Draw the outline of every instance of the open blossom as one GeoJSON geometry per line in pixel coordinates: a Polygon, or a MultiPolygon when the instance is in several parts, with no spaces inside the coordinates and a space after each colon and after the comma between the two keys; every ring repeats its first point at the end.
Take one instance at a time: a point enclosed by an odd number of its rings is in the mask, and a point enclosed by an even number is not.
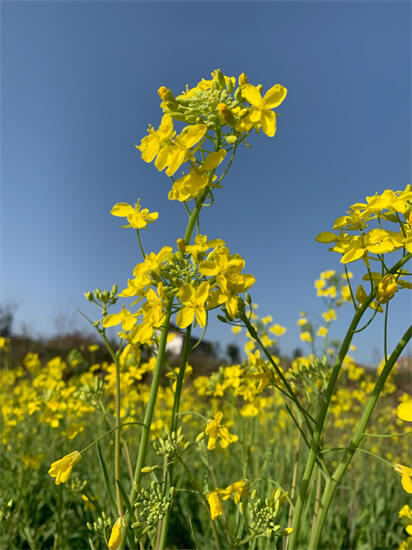
{"type": "Polygon", "coordinates": [[[218,412],[216,415],[214,420],[209,420],[204,433],[209,436],[208,446],[208,450],[214,450],[216,447],[216,443],[219,438],[220,440],[220,445],[222,448],[226,448],[232,443],[238,441],[238,435],[230,434],[226,427],[224,427],[221,423],[223,416],[223,412],[218,412]]]}
{"type": "Polygon", "coordinates": [[[52,463],[50,468],[48,472],[51,477],[56,477],[55,481],[56,485],[67,482],[70,475],[73,467],[81,458],[81,453],[78,451],[73,451],[73,452],[56,461],[52,463]]]}
{"type": "Polygon", "coordinates": [[[111,215],[118,217],[126,217],[129,223],[130,224],[122,227],[131,227],[137,229],[141,229],[146,227],[148,223],[152,223],[158,218],[159,214],[156,212],[150,213],[148,209],[141,209],[139,201],[134,205],[134,207],[127,203],[116,203],[113,207],[111,211],[111,215]]]}

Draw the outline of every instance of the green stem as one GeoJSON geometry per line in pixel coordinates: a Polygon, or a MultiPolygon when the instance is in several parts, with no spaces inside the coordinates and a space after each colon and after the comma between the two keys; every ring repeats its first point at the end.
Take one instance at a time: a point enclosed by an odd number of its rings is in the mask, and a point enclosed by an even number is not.
{"type": "Polygon", "coordinates": [[[291,386],[283,374],[281,370],[277,364],[273,359],[271,355],[266,348],[259,337],[257,332],[244,313],[240,317],[245,324],[251,337],[257,342],[271,364],[272,364],[281,380],[287,391],[287,395],[296,405],[301,412],[302,412],[303,416],[307,421],[308,429],[312,434],[312,428],[308,420],[308,416],[313,422],[313,419],[300,403],[300,402],[297,396],[294,392],[291,386]]]}
{"type": "MultiPolygon", "coordinates": [[[[142,431],[139,447],[137,461],[134,476],[134,482],[129,497],[129,501],[133,503],[140,485],[141,473],[146,457],[150,432],[158,390],[166,348],[167,336],[170,322],[172,303],[170,300],[166,307],[166,318],[159,339],[159,345],[149,398],[144,417],[144,424],[142,431]]],[[[122,540],[119,549],[124,550],[126,539],[126,535],[131,519],[126,513],[126,525],[122,532],[122,540]]]]}
{"type": "Polygon", "coordinates": [[[120,383],[120,364],[118,356],[116,356],[115,366],[116,372],[115,399],[115,423],[116,427],[115,436],[115,447],[114,451],[115,455],[114,459],[115,461],[115,467],[116,495],[118,512],[119,516],[123,516],[123,505],[122,498],[118,484],[120,481],[120,427],[121,424],[120,419],[121,402],[120,383]]]}
{"type": "Polygon", "coordinates": [[[312,539],[310,543],[309,550],[316,550],[319,546],[320,538],[329,507],[335,492],[346,470],[358,448],[363,437],[371,416],[388,377],[396,361],[408,343],[412,336],[412,324],[406,331],[389,358],[376,383],[373,391],[365,407],[355,433],[345,453],[332,476],[327,482],[321,503],[321,509],[314,528],[312,539]]]}
{"type": "Polygon", "coordinates": [[[143,259],[145,259],[145,255],[146,257],[142,244],[140,234],[140,230],[138,229],[136,229],[137,237],[140,250],[140,251],[142,255],[143,259]]]}
{"type": "MultiPolygon", "coordinates": [[[[185,372],[190,351],[191,333],[191,324],[186,328],[186,332],[182,354],[181,364],[176,382],[176,386],[172,413],[170,434],[176,433],[178,426],[178,415],[185,372]]],[[[167,538],[168,527],[172,503],[171,503],[161,523],[161,528],[159,546],[158,545],[159,550],[164,550],[166,544],[167,538]]],[[[165,482],[165,490],[167,491],[173,484],[173,463],[168,466],[168,483],[165,482]]]]}
{"type": "MultiPolygon", "coordinates": [[[[295,506],[292,526],[294,530],[290,535],[289,546],[289,550],[294,550],[298,535],[301,522],[302,512],[316,459],[319,453],[320,442],[323,431],[324,422],[340,371],[357,327],[363,315],[376,295],[376,289],[374,289],[358,309],[355,313],[341,346],[327,387],[325,396],[322,402],[316,422],[315,428],[312,439],[311,448],[307,460],[301,483],[301,486],[295,506]]],[[[394,273],[405,263],[412,257],[412,253],[409,253],[394,265],[389,272],[394,273]]]]}

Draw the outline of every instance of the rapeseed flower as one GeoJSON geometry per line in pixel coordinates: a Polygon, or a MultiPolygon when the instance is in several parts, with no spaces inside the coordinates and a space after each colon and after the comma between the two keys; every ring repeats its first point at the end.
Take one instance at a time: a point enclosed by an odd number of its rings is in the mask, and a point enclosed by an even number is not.
{"type": "Polygon", "coordinates": [[[221,448],[226,448],[232,443],[238,441],[238,435],[230,434],[226,427],[224,427],[221,423],[223,416],[223,412],[218,412],[215,416],[215,420],[209,420],[205,430],[205,434],[209,436],[208,445],[208,450],[215,450],[217,441],[220,440],[220,444],[221,448]]]}
{"type": "Polygon", "coordinates": [[[185,328],[191,324],[195,319],[200,327],[205,327],[207,316],[205,307],[205,303],[209,295],[210,285],[204,281],[196,288],[186,282],[179,290],[179,298],[184,306],[185,307],[178,312],[176,320],[177,325],[181,328],[185,328]]]}
{"type": "Polygon", "coordinates": [[[68,479],[72,471],[73,466],[81,459],[81,453],[78,451],[74,451],[69,454],[58,460],[52,463],[50,468],[48,472],[51,477],[55,477],[55,483],[56,485],[67,482],[68,479]]]}
{"type": "Polygon", "coordinates": [[[261,127],[263,131],[268,137],[273,137],[276,132],[276,115],[272,110],[281,104],[285,98],[288,90],[279,84],[275,85],[267,91],[263,98],[262,97],[259,88],[247,83],[242,86],[241,91],[243,98],[247,100],[252,106],[246,118],[259,130],[261,127]]]}
{"type": "Polygon", "coordinates": [[[147,224],[154,222],[158,218],[159,214],[156,212],[150,213],[148,209],[141,209],[140,202],[139,200],[134,206],[134,207],[127,203],[116,203],[113,207],[111,211],[111,215],[118,217],[126,217],[130,225],[122,226],[126,228],[132,227],[131,228],[139,229],[146,228],[147,224]]]}

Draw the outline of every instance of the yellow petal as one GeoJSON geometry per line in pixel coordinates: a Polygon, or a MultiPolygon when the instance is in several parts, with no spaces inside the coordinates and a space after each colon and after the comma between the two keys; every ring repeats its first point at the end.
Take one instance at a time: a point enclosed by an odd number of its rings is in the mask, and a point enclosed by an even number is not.
{"type": "Polygon", "coordinates": [[[254,86],[250,84],[245,84],[242,88],[241,92],[243,97],[244,98],[252,105],[256,107],[261,107],[263,103],[263,101],[260,93],[258,89],[254,86]]]}
{"type": "Polygon", "coordinates": [[[276,126],[276,115],[273,111],[269,110],[264,110],[266,111],[262,111],[262,115],[260,121],[261,126],[263,131],[268,137],[272,137],[275,135],[277,127],[276,126]]]}
{"type": "Polygon", "coordinates": [[[208,297],[210,289],[210,284],[205,281],[198,285],[200,286],[196,289],[195,296],[196,305],[203,305],[206,301],[208,297]]]}
{"type": "Polygon", "coordinates": [[[334,233],[330,232],[322,232],[318,234],[315,240],[318,242],[323,243],[330,243],[335,241],[336,240],[336,236],[334,233]]]}
{"type": "Polygon", "coordinates": [[[346,254],[344,254],[340,261],[340,263],[347,263],[355,261],[359,259],[364,255],[365,251],[364,249],[360,248],[354,248],[349,250],[346,254]]]}
{"type": "Polygon", "coordinates": [[[179,136],[178,141],[181,145],[188,149],[192,147],[202,139],[205,134],[207,130],[207,126],[203,124],[198,124],[196,125],[191,125],[184,128],[179,136]]]}
{"type": "Polygon", "coordinates": [[[195,314],[196,320],[198,324],[201,328],[205,326],[207,320],[207,316],[206,311],[203,307],[197,307],[195,310],[195,314]]]}
{"type": "Polygon", "coordinates": [[[402,475],[401,481],[403,489],[407,492],[407,493],[412,494],[412,480],[410,476],[411,475],[402,475]]]}
{"type": "Polygon", "coordinates": [[[276,107],[282,103],[285,98],[287,94],[287,89],[280,84],[276,84],[266,92],[265,96],[263,97],[263,101],[266,108],[272,109],[276,107]]]}
{"type": "Polygon", "coordinates": [[[210,153],[202,164],[201,166],[201,170],[207,172],[207,171],[211,171],[217,168],[218,165],[222,162],[226,155],[226,150],[222,149],[221,150],[214,152],[210,153]]]}
{"type": "Polygon", "coordinates": [[[104,328],[115,326],[121,323],[122,319],[122,315],[118,313],[114,314],[110,314],[105,317],[103,323],[103,327],[106,327],[104,328]]]}
{"type": "Polygon", "coordinates": [[[126,217],[135,213],[134,209],[130,204],[126,203],[117,203],[112,207],[111,212],[111,214],[118,217],[126,217]]]}
{"type": "Polygon", "coordinates": [[[402,403],[398,406],[397,411],[397,415],[400,419],[405,421],[412,422],[412,400],[408,400],[408,401],[402,403]]]}
{"type": "Polygon", "coordinates": [[[186,307],[181,310],[178,313],[176,318],[176,322],[179,327],[183,329],[190,325],[193,321],[194,316],[194,312],[193,308],[187,307],[186,307]]]}

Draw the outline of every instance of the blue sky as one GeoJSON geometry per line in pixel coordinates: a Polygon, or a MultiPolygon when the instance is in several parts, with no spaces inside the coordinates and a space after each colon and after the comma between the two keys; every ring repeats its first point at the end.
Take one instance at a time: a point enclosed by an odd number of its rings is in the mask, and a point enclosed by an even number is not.
{"type": "MultiPolygon", "coordinates": [[[[261,135],[251,140],[253,149],[243,148],[212,208],[203,211],[201,231],[211,237],[220,237],[245,258],[247,270],[258,278],[251,293],[262,315],[270,314],[289,331],[278,341],[285,352],[299,345],[296,321],[301,309],[319,315],[323,308],[313,289],[313,282],[321,270],[339,268],[339,257],[314,241],[317,233],[329,229],[337,216],[344,214],[349,205],[386,188],[403,189],[410,180],[410,3],[393,2],[2,2],[1,7],[2,40],[1,81],[2,132],[1,219],[1,300],[17,302],[15,330],[24,322],[36,335],[56,332],[56,315],[74,316],[76,328],[87,328],[76,309],[94,314],[82,295],[87,289],[111,287],[115,281],[122,289],[139,259],[134,232],[119,228],[122,221],[109,215],[114,202],[133,202],[140,196],[143,205],[160,213],[159,220],[143,234],[146,250],[156,250],[182,236],[186,218],[180,204],[167,201],[168,178],[143,162],[135,148],[150,122],[156,126],[162,117],[156,90],[163,84],[177,93],[219,67],[228,75],[245,72],[252,83],[262,83],[264,90],[278,82],[288,87],[288,97],[279,108],[278,131],[274,140],[261,135]]],[[[358,340],[357,359],[370,364],[382,351],[382,323],[381,319],[358,340]]],[[[392,307],[390,342],[394,344],[411,318],[411,302],[399,295],[392,307]]],[[[226,343],[235,340],[231,333],[212,319],[208,338],[226,343]]],[[[336,326],[335,336],[348,325],[349,306],[336,326]]]]}

